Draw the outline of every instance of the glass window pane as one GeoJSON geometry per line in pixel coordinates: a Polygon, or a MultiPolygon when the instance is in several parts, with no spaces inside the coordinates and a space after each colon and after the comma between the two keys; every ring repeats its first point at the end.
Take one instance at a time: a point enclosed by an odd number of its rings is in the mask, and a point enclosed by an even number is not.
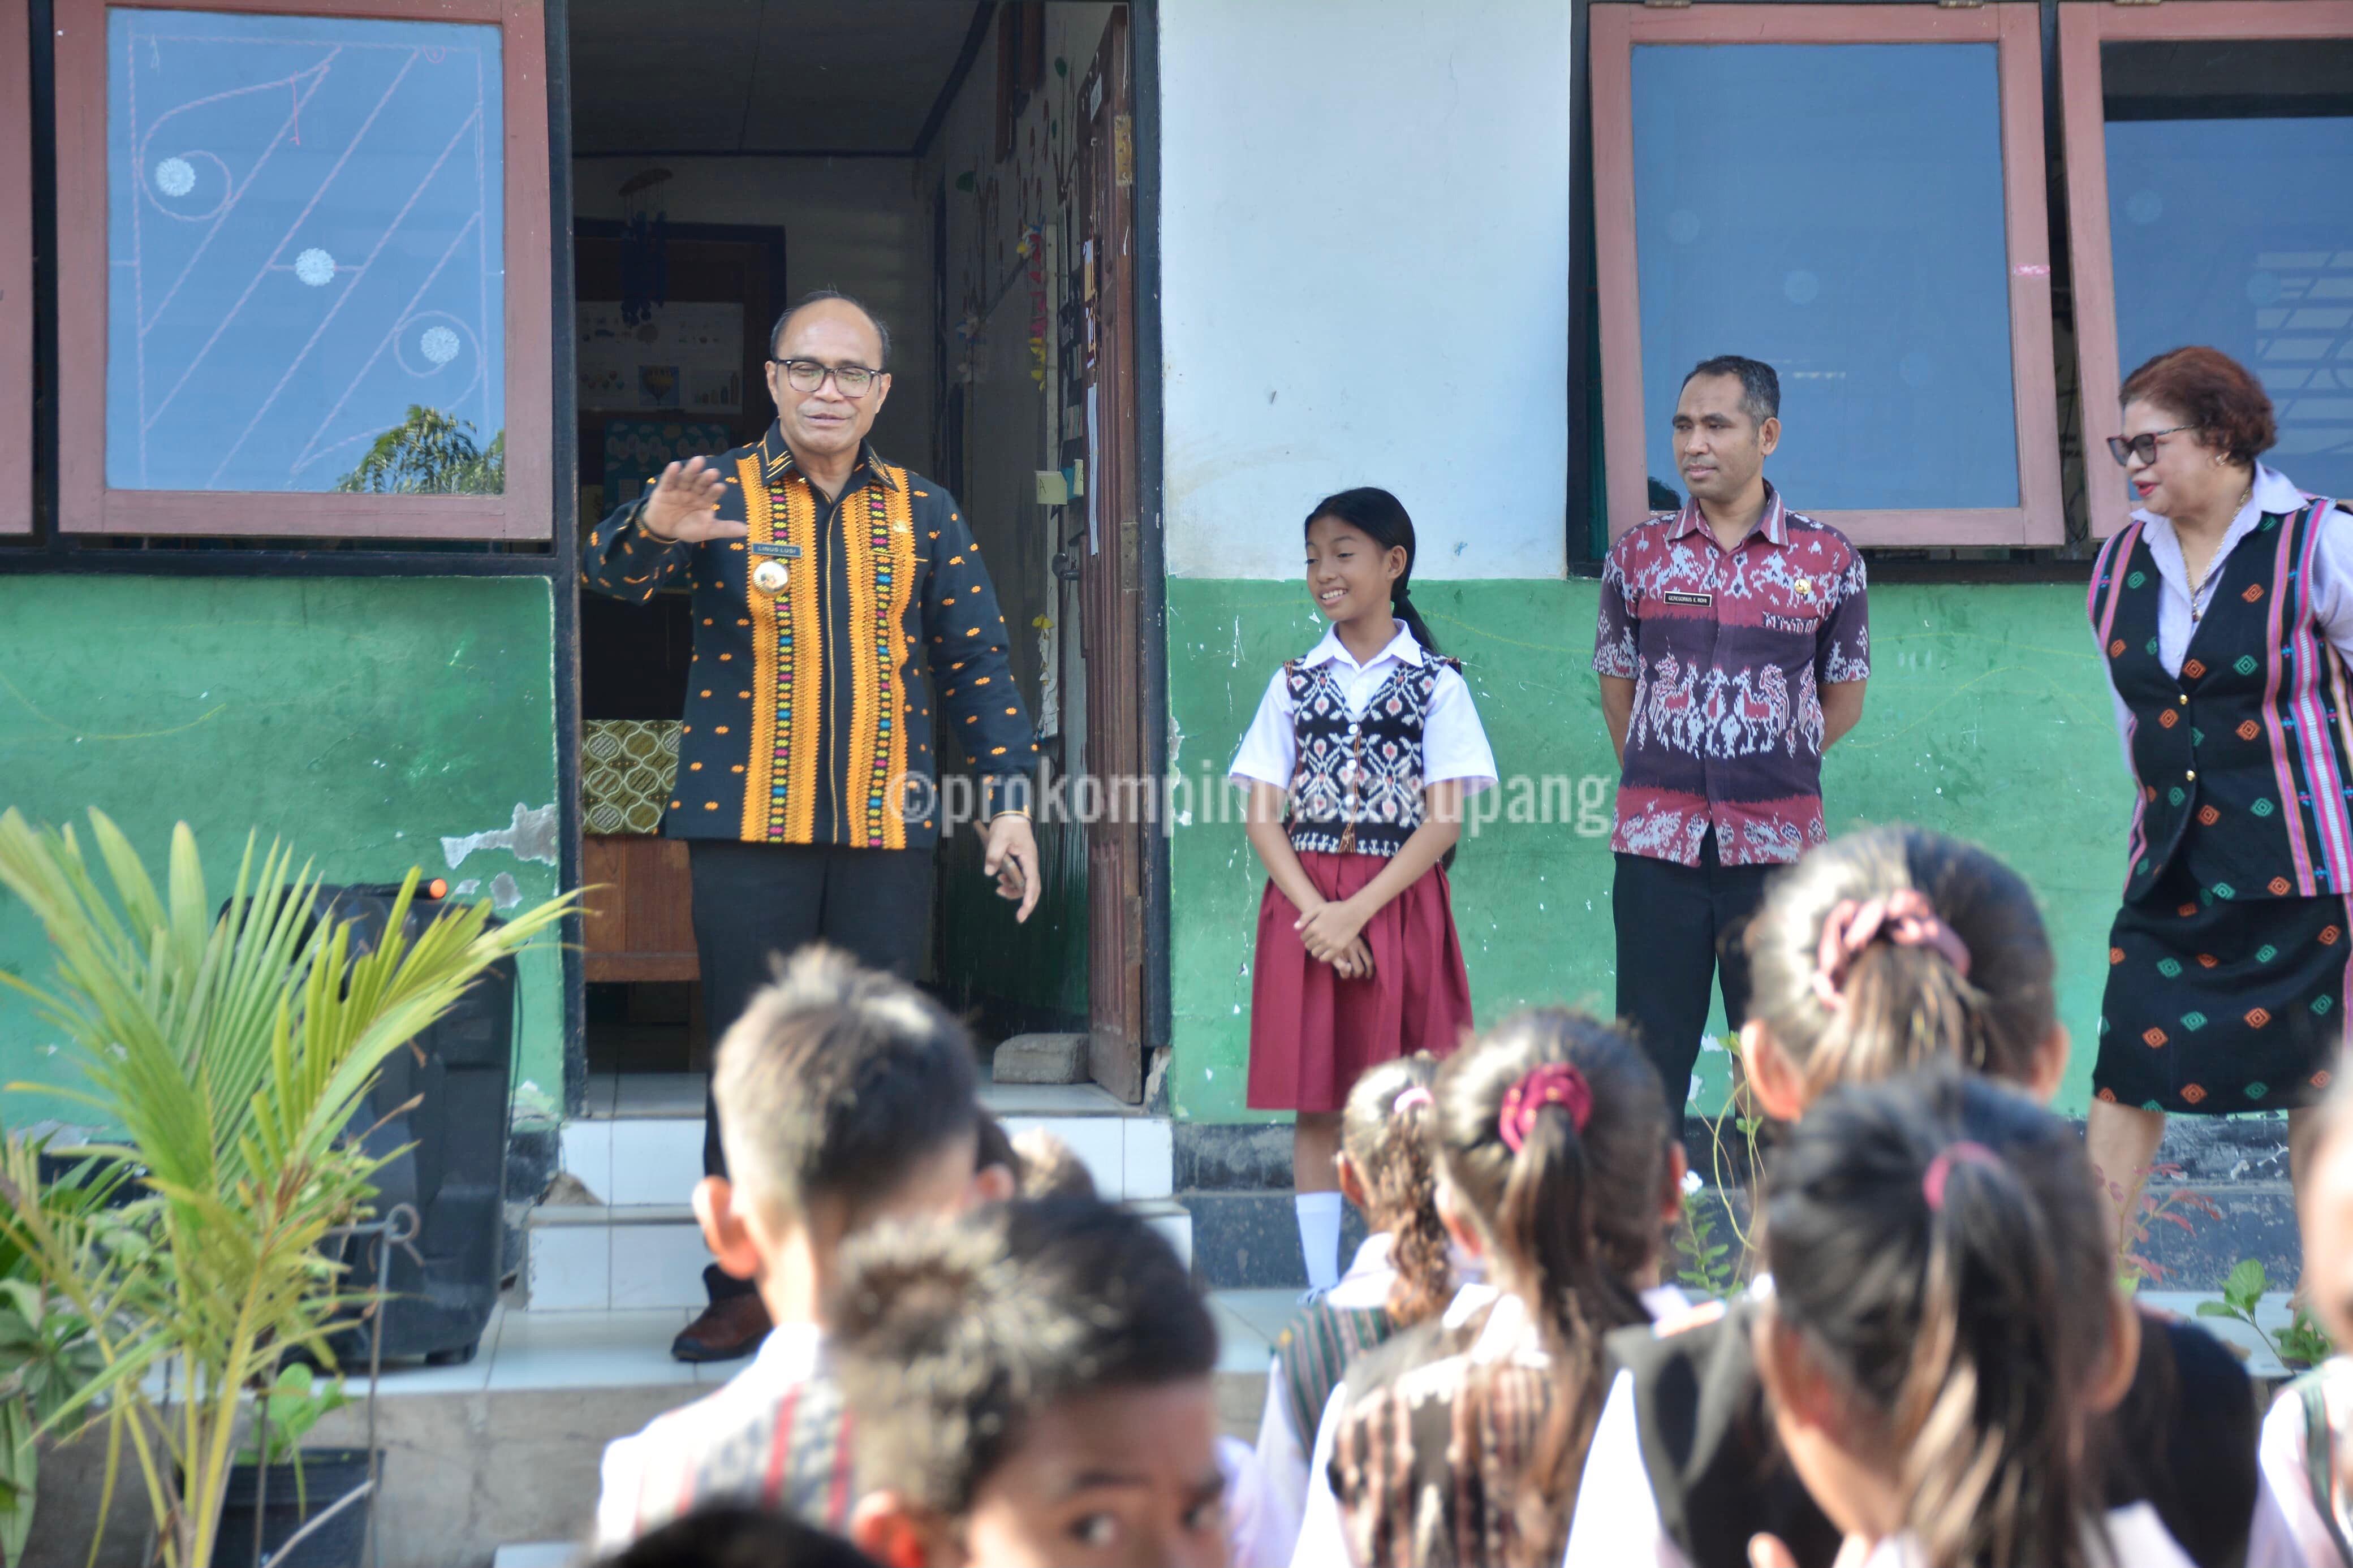
{"type": "Polygon", "coordinates": [[[1646,442],[1653,495],[1681,491],[1669,428],[1682,380],[1694,362],[1717,353],[1741,353],[1773,363],[1781,380],[1784,436],[1768,471],[1794,505],[1813,510],[2005,508],[2020,505],[1996,47],[1991,44],[1638,46],[1632,53],[1633,125],[1646,442]]]}
{"type": "Polygon", "coordinates": [[[2211,343],[2255,370],[2274,399],[2280,437],[2268,459],[2305,489],[2332,495],[2353,494],[2353,41],[2108,45],[2103,51],[2108,192],[2121,373],[2182,343],[2211,343]]]}
{"type": "Polygon", "coordinates": [[[107,481],[111,488],[264,491],[372,490],[494,492],[503,490],[503,236],[500,31],[490,26],[119,9],[109,12],[109,297],[107,481]]]}

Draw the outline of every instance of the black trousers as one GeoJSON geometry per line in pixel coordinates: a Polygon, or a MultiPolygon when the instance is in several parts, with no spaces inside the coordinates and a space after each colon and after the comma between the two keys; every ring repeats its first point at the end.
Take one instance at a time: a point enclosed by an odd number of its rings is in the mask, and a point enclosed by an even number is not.
{"type": "Polygon", "coordinates": [[[1680,1140],[1693,1073],[1707,1017],[1711,978],[1720,986],[1727,1026],[1736,1030],[1745,1022],[1750,990],[1748,962],[1740,940],[1746,922],[1760,903],[1766,879],[1777,866],[1727,867],[1721,863],[1713,832],[1704,839],[1697,867],[1622,853],[1616,855],[1613,904],[1617,952],[1617,1007],[1620,1017],[1634,1028],[1644,1051],[1658,1070],[1676,1134],[1680,1140]]]}
{"type": "MultiPolygon", "coordinates": [[[[741,1015],[754,992],[773,979],[775,959],[818,940],[842,949],[868,967],[912,979],[929,935],[934,861],[934,852],[691,840],[692,917],[707,1024],[715,1040],[741,1015]]],[[[706,1174],[726,1174],[714,1104],[707,1095],[703,1164],[706,1174]]],[[[712,1301],[753,1292],[753,1283],[726,1275],[714,1265],[704,1270],[712,1301]]]]}

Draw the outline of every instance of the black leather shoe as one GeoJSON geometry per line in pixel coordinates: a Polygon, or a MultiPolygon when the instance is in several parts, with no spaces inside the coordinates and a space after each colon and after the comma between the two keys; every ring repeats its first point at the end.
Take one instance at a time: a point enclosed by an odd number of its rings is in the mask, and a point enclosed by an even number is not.
{"type": "Polygon", "coordinates": [[[765,1304],[757,1295],[749,1293],[715,1301],[675,1338],[670,1351],[675,1359],[688,1363],[718,1363],[742,1358],[754,1352],[773,1327],[765,1304]]]}

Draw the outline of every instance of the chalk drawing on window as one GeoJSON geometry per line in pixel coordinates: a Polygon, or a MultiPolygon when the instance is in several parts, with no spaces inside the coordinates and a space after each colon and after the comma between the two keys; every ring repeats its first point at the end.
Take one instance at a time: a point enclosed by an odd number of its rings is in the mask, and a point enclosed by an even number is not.
{"type": "Polygon", "coordinates": [[[502,104],[499,29],[488,26],[117,8],[109,13],[109,288],[107,480],[113,488],[288,492],[353,488],[493,492],[503,487],[504,311],[502,104]]]}

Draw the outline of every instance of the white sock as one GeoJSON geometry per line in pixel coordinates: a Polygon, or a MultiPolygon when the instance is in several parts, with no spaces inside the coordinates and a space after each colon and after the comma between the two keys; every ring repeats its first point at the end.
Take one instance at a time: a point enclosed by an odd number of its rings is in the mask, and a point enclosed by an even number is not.
{"type": "Polygon", "coordinates": [[[1342,1194],[1335,1191],[1295,1194],[1294,1205],[1310,1289],[1319,1290],[1329,1289],[1338,1282],[1339,1271],[1338,1262],[1344,1204],[1342,1194]]]}

